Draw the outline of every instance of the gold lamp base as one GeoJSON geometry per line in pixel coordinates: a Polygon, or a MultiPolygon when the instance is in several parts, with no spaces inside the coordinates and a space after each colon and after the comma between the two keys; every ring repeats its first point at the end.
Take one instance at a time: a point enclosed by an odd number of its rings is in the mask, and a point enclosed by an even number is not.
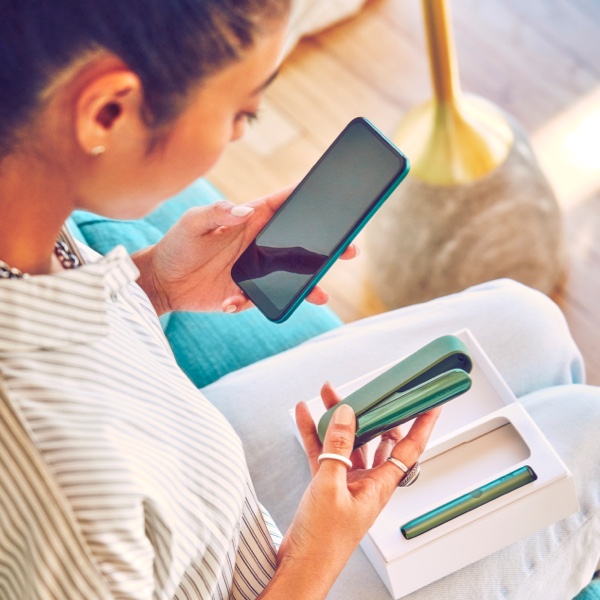
{"type": "Polygon", "coordinates": [[[390,308],[404,306],[455,292],[488,280],[505,277],[512,278],[547,293],[552,292],[561,278],[564,261],[561,214],[554,194],[537,163],[525,133],[512,118],[489,102],[478,97],[463,94],[459,88],[447,0],[422,0],[433,87],[433,99],[414,108],[402,120],[394,139],[413,163],[409,175],[366,228],[367,261],[370,265],[370,278],[377,296],[390,308]]]}
{"type": "MultiPolygon", "coordinates": [[[[552,293],[563,276],[564,256],[562,216],[554,194],[538,165],[526,135],[519,125],[506,117],[514,140],[503,163],[484,175],[460,184],[453,178],[449,184],[441,184],[434,169],[416,174],[412,172],[377,213],[365,231],[366,258],[369,266],[369,278],[375,293],[387,308],[402,307],[463,290],[478,283],[501,278],[512,278],[547,294],[552,293]]],[[[430,164],[424,154],[421,165],[430,164]]]]}
{"type": "Polygon", "coordinates": [[[411,175],[422,181],[434,185],[457,185],[470,183],[490,173],[506,160],[514,140],[514,135],[505,117],[494,105],[480,97],[469,95],[463,95],[448,102],[431,100],[412,109],[403,119],[394,137],[394,141],[411,159],[411,175]]]}

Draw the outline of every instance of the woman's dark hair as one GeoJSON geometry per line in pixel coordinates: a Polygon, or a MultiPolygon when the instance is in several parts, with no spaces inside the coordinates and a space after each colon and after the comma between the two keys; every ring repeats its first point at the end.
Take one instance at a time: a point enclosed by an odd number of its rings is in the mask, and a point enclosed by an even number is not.
{"type": "Polygon", "coordinates": [[[88,51],[103,48],[120,57],[141,79],[145,96],[145,117],[148,123],[158,127],[176,116],[188,91],[206,76],[239,58],[273,18],[283,17],[289,9],[289,0],[0,0],[0,158],[13,150],[18,130],[31,120],[40,102],[40,95],[58,73],[88,51]]]}

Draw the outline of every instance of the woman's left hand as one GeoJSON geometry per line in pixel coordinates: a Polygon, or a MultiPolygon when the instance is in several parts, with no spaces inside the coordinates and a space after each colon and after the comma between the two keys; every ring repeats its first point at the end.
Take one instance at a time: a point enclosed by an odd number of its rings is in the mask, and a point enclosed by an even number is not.
{"type": "MultiPolygon", "coordinates": [[[[231,278],[231,269],[237,259],[286,199],[294,188],[290,187],[272,195],[238,206],[226,201],[221,201],[208,206],[189,209],[166,234],[159,243],[134,254],[133,258],[141,273],[139,283],[151,299],[159,315],[173,310],[238,312],[251,306],[250,302],[231,278]]],[[[307,300],[315,304],[325,304],[328,299],[327,293],[317,285],[308,295],[307,300]]],[[[345,259],[353,258],[356,254],[355,246],[350,246],[341,257],[345,259]]]]}
{"type": "MultiPolygon", "coordinates": [[[[440,412],[439,407],[417,417],[405,436],[398,428],[386,433],[376,451],[372,467],[368,465],[365,448],[360,448],[352,452],[356,428],[356,416],[349,405],[340,406],[334,413],[322,444],[307,405],[301,402],[296,408],[296,421],[308,458],[313,478],[302,498],[294,518],[284,537],[278,553],[276,574],[259,598],[324,599],[349,558],[405,476],[399,467],[385,459],[390,455],[412,468],[423,452],[440,412]],[[323,452],[326,459],[319,464],[319,457],[323,452]],[[341,463],[349,457],[351,464],[341,463]]],[[[341,400],[330,385],[325,385],[321,393],[326,409],[334,406],[341,400]]]]}

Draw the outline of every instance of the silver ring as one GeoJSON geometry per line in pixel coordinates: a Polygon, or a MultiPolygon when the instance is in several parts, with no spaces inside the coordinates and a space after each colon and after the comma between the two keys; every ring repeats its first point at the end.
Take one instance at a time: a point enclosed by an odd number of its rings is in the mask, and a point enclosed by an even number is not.
{"type": "Polygon", "coordinates": [[[397,487],[407,487],[413,484],[418,478],[420,474],[420,465],[418,461],[417,461],[400,482],[397,487]]]}
{"type": "Polygon", "coordinates": [[[324,453],[319,455],[317,460],[320,465],[322,461],[327,459],[336,460],[343,463],[350,469],[351,469],[353,465],[350,459],[344,456],[338,454],[330,453],[324,453]]]}
{"type": "Polygon", "coordinates": [[[420,474],[420,465],[418,461],[414,464],[412,468],[408,469],[405,464],[401,461],[395,458],[390,456],[387,460],[391,462],[401,470],[402,470],[405,475],[401,480],[398,485],[398,487],[407,487],[413,484],[418,478],[420,474]]]}
{"type": "Polygon", "coordinates": [[[406,474],[409,470],[409,468],[401,461],[391,456],[390,456],[386,459],[391,462],[399,468],[406,474]]]}

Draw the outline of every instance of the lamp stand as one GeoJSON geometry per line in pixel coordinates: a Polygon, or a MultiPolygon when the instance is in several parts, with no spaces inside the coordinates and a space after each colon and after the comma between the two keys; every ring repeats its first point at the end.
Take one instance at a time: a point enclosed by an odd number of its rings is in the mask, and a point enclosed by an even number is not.
{"type": "Polygon", "coordinates": [[[507,276],[549,294],[557,285],[565,263],[561,214],[555,196],[539,166],[523,129],[508,115],[486,100],[460,92],[447,0],[422,0],[434,99],[409,110],[393,139],[412,162],[411,173],[380,210],[366,230],[366,251],[370,279],[377,295],[390,308],[408,305],[457,291],[481,282],[507,276]]]}

